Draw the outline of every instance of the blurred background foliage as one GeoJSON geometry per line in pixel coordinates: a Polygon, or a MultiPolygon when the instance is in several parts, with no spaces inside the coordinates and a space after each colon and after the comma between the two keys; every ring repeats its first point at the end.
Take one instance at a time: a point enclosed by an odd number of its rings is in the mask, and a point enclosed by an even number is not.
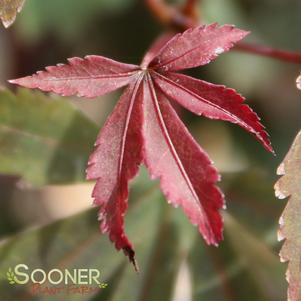
{"type": "MultiPolygon", "coordinates": [[[[0,254],[0,300],[174,300],[247,300],[284,300],[286,292],[285,265],[280,263],[278,257],[279,244],[276,238],[278,218],[285,203],[275,199],[272,187],[276,179],[275,171],[300,127],[301,97],[295,86],[295,80],[300,70],[299,66],[234,51],[223,55],[208,66],[191,71],[194,76],[233,87],[244,95],[248,102],[261,117],[270,134],[277,157],[271,156],[248,134],[233,125],[197,117],[185,111],[180,113],[196,139],[208,152],[223,175],[221,186],[225,193],[228,208],[225,217],[225,239],[218,248],[206,246],[193,226],[185,218],[181,212],[166,205],[156,182],[151,182],[143,167],[140,175],[131,185],[130,209],[126,219],[127,232],[134,242],[142,273],[137,275],[121,253],[117,252],[105,236],[99,234],[96,209],[92,209],[90,196],[93,184],[84,182],[86,160],[93,147],[97,132],[117,100],[119,93],[92,100],[62,98],[24,90],[10,92],[3,88],[8,86],[6,80],[30,74],[47,66],[66,61],[68,57],[98,54],[131,63],[138,63],[150,43],[162,30],[147,10],[142,0],[55,0],[48,1],[28,0],[13,26],[7,30],[0,28],[0,102],[0,254]],[[32,267],[56,268],[99,268],[109,286],[98,294],[59,296],[31,295],[29,286],[9,286],[5,278],[6,269],[18,263],[25,263],[32,267]]],[[[199,8],[202,22],[231,23],[251,31],[248,41],[301,52],[300,26],[301,4],[299,0],[203,0],[199,8]]]]}

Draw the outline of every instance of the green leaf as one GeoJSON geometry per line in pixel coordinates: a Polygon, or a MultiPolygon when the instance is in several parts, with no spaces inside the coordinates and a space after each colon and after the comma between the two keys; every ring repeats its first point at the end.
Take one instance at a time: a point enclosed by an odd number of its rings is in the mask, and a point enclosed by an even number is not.
{"type": "Polygon", "coordinates": [[[87,26],[93,18],[107,17],[109,13],[113,15],[127,8],[135,2],[132,0],[89,0],[89,2],[78,0],[64,0],[64,5],[61,4],[61,0],[42,1],[38,0],[30,0],[26,6],[21,16],[20,20],[18,30],[22,32],[27,39],[37,39],[42,37],[51,31],[54,32],[65,40],[76,39],[80,34],[84,34],[86,32],[87,26]]]}
{"type": "Polygon", "coordinates": [[[16,96],[7,90],[0,90],[0,173],[19,175],[29,182],[38,185],[53,183],[64,183],[78,181],[85,179],[85,168],[88,156],[93,146],[97,133],[97,127],[66,100],[56,97],[49,97],[37,92],[19,89],[16,96]]]}
{"type": "MultiPolygon", "coordinates": [[[[275,240],[270,239],[270,232],[274,233],[276,211],[267,215],[265,209],[274,202],[273,194],[267,193],[271,190],[263,188],[271,186],[271,180],[259,173],[250,173],[232,175],[224,180],[226,197],[229,193],[229,213],[225,217],[225,239],[218,248],[206,246],[195,227],[191,226],[181,211],[170,207],[163,199],[156,184],[148,179],[143,168],[141,176],[134,181],[126,224],[127,233],[133,240],[141,273],[137,274],[121,252],[116,251],[105,235],[100,235],[98,231],[97,213],[94,209],[50,225],[21,233],[0,245],[0,271],[19,263],[24,263],[32,268],[41,267],[47,270],[57,267],[62,268],[96,268],[101,270],[101,282],[108,283],[107,287],[94,294],[81,295],[71,294],[62,298],[68,301],[112,301],[129,300],[133,301],[156,300],[172,301],[174,297],[174,288],[177,282],[182,287],[188,286],[181,300],[206,301],[216,300],[223,301],[233,300],[238,301],[277,301],[283,300],[285,293],[285,282],[282,277],[283,267],[274,252],[275,240]],[[183,265],[188,271],[189,279],[183,279],[183,265]],[[249,201],[250,197],[258,191],[254,200],[249,201]],[[260,204],[263,198],[267,204],[260,204]],[[234,185],[235,181],[241,185],[234,185]],[[257,190],[259,182],[261,188],[257,190]],[[261,224],[265,220],[270,221],[261,224]]],[[[26,296],[28,301],[41,300],[53,300],[53,296],[31,295],[30,286],[18,285],[18,289],[8,288],[6,282],[0,282],[0,294],[3,300],[20,300],[26,296]]]]}
{"type": "Polygon", "coordinates": [[[20,12],[24,4],[25,0],[1,0],[0,3],[0,20],[1,18],[3,24],[5,27],[9,27],[15,21],[17,13],[20,12]]]}
{"type": "MultiPolygon", "coordinates": [[[[27,231],[16,236],[6,241],[0,248],[0,272],[8,266],[14,266],[20,263],[26,264],[32,268],[38,268],[50,269],[54,267],[59,268],[96,268],[101,270],[102,281],[108,283],[111,287],[111,282],[107,280],[114,276],[114,274],[125,262],[125,257],[121,252],[117,252],[114,247],[108,239],[106,235],[100,235],[97,218],[97,211],[94,209],[85,212],[74,217],[34,230],[27,231]]],[[[138,259],[140,264],[147,263],[144,258],[148,257],[152,247],[153,240],[158,230],[159,221],[160,213],[160,206],[163,202],[152,203],[152,197],[158,198],[158,191],[147,183],[141,181],[142,186],[132,192],[135,197],[135,202],[131,203],[127,221],[132,221],[126,225],[128,232],[131,236],[135,237],[134,242],[139,250],[138,259]],[[155,225],[150,228],[145,232],[149,225],[155,225]]],[[[6,282],[0,282],[0,295],[2,300],[18,300],[26,295],[30,294],[30,286],[21,286],[20,290],[9,290],[6,286],[6,282]]],[[[71,300],[88,300],[91,296],[73,295],[71,300]]],[[[132,266],[128,263],[127,270],[136,280],[138,275],[133,271],[132,266]]],[[[34,297],[27,299],[34,300],[34,297]]],[[[107,288],[102,291],[109,290],[107,288]]]]}

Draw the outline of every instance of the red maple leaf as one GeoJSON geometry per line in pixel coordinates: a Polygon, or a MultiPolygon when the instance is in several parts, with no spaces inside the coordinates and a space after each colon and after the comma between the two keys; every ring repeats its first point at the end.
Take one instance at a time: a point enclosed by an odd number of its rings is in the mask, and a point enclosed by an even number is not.
{"type": "Polygon", "coordinates": [[[229,121],[237,124],[255,135],[268,151],[272,151],[268,136],[255,113],[244,102],[244,98],[231,89],[179,74],[174,71],[205,65],[230,48],[249,33],[229,25],[220,27],[216,24],[201,26],[188,30],[169,39],[165,36],[158,40],[145,56],[140,66],[124,64],[99,56],[88,56],[83,59],[77,58],[69,59],[69,65],[57,65],[31,76],[9,81],[30,88],[38,88],[44,91],[51,91],[65,96],[72,95],[83,97],[94,97],[106,94],[123,86],[128,85],[111,115],[106,122],[97,138],[95,150],[88,161],[87,178],[97,180],[93,193],[95,204],[100,207],[99,212],[102,232],[107,232],[117,249],[122,249],[134,264],[135,262],[133,247],[124,232],[124,217],[128,204],[128,182],[137,174],[139,166],[143,161],[152,178],[159,178],[164,195],[175,206],[181,206],[191,222],[196,225],[207,243],[216,245],[222,238],[223,223],[219,211],[224,205],[223,193],[214,185],[220,177],[204,150],[197,144],[177,115],[168,100],[172,99],[194,113],[211,118],[229,121]]]}

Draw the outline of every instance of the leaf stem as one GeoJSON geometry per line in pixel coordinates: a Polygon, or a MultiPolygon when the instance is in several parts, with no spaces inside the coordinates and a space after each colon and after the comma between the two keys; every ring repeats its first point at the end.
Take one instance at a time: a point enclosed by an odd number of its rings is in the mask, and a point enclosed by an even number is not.
{"type": "Polygon", "coordinates": [[[187,0],[187,1],[183,8],[177,8],[167,4],[164,0],[145,0],[146,5],[153,15],[158,19],[160,23],[177,31],[183,31],[188,28],[196,26],[197,20],[191,14],[191,10],[194,14],[196,10],[192,10],[191,6],[198,1],[192,0],[187,0]]]}
{"type": "Polygon", "coordinates": [[[267,46],[240,42],[236,45],[234,49],[240,51],[272,58],[284,61],[299,64],[301,64],[301,53],[299,52],[285,51],[287,50],[278,49],[267,46]]]}
{"type": "MultiPolygon", "coordinates": [[[[147,6],[154,16],[157,19],[164,25],[173,29],[177,31],[183,31],[191,27],[196,27],[199,23],[197,16],[196,4],[198,3],[198,0],[187,0],[184,6],[176,8],[176,7],[169,5],[163,0],[144,0],[147,6]]],[[[259,55],[283,61],[297,64],[301,64],[301,52],[296,52],[273,48],[268,46],[251,44],[243,42],[239,42],[234,49],[235,50],[245,52],[251,54],[259,55]]]]}
{"type": "Polygon", "coordinates": [[[197,23],[199,20],[198,5],[199,2],[201,2],[201,0],[186,0],[186,2],[183,6],[181,10],[183,15],[190,19],[195,21],[197,23]]]}

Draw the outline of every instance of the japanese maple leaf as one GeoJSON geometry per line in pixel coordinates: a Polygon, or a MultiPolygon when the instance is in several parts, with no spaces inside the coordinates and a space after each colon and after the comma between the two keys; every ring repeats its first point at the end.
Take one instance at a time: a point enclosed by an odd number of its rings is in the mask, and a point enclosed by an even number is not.
{"type": "Polygon", "coordinates": [[[128,204],[128,182],[137,174],[140,163],[145,164],[152,178],[159,178],[162,191],[171,204],[182,207],[192,224],[196,225],[207,243],[217,245],[222,238],[223,223],[219,211],[224,205],[223,193],[214,185],[220,178],[207,155],[190,134],[168,100],[173,100],[196,114],[205,116],[209,118],[226,120],[236,124],[254,134],[267,150],[272,151],[268,136],[255,113],[244,102],[244,98],[231,89],[187,76],[175,72],[180,70],[208,64],[220,54],[228,50],[248,33],[233,26],[212,24],[189,29],[183,33],[168,39],[168,35],[162,37],[151,48],[145,56],[140,66],[121,63],[99,56],[87,56],[83,59],[77,58],[69,58],[69,64],[49,67],[35,75],[9,81],[29,88],[38,88],[44,91],[50,91],[66,96],[74,95],[91,98],[105,94],[124,86],[128,86],[98,136],[94,151],[88,163],[87,178],[97,180],[93,193],[95,204],[100,207],[99,212],[102,232],[107,232],[117,249],[122,249],[134,264],[134,250],[124,231],[124,217],[128,204]]]}

